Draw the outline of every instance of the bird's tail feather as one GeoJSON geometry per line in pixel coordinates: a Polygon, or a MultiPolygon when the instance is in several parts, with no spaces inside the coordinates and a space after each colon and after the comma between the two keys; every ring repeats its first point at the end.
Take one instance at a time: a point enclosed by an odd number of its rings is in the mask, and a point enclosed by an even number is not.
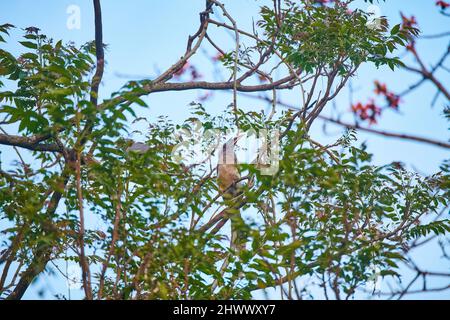
{"type": "Polygon", "coordinates": [[[241,250],[245,249],[245,236],[243,230],[244,224],[243,220],[238,210],[238,212],[232,214],[231,219],[230,217],[231,227],[231,234],[230,245],[233,250],[238,254],[241,250]]]}

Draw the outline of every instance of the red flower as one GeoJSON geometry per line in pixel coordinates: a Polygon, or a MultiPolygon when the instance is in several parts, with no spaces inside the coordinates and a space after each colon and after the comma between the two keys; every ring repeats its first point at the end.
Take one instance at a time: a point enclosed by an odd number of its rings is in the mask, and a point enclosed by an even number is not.
{"type": "Polygon", "coordinates": [[[365,105],[359,102],[355,105],[352,105],[352,110],[362,121],[368,120],[370,125],[371,124],[376,124],[377,122],[377,117],[382,114],[381,113],[381,108],[375,105],[376,104],[372,101],[365,105]]]}
{"type": "Polygon", "coordinates": [[[440,0],[441,1],[437,1],[436,4],[436,5],[441,7],[442,10],[444,10],[448,8],[449,6],[450,8],[450,3],[448,3],[444,1],[440,0]]]}
{"type": "Polygon", "coordinates": [[[376,105],[372,98],[367,104],[363,104],[360,102],[352,105],[351,108],[352,112],[363,121],[367,121],[371,124],[377,124],[377,118],[381,115],[382,111],[388,107],[394,109],[398,109],[401,101],[400,96],[394,93],[389,91],[386,84],[375,81],[375,94],[382,96],[386,99],[387,103],[387,107],[381,108],[376,105]]]}
{"type": "Polygon", "coordinates": [[[375,92],[378,95],[386,95],[387,93],[387,89],[386,84],[382,84],[378,81],[375,81],[375,87],[376,85],[375,92]]]}
{"type": "Polygon", "coordinates": [[[386,94],[386,97],[389,107],[391,107],[395,109],[398,109],[400,102],[401,101],[399,96],[391,92],[390,92],[386,94]]]}
{"type": "Polygon", "coordinates": [[[418,24],[416,19],[415,16],[411,16],[410,18],[407,17],[401,13],[402,22],[402,26],[407,28],[411,28],[418,25],[416,24],[418,24]]]}
{"type": "Polygon", "coordinates": [[[351,108],[353,112],[356,113],[360,110],[363,110],[364,108],[364,107],[361,102],[359,102],[355,105],[351,105],[353,106],[351,108]]]}
{"type": "Polygon", "coordinates": [[[369,124],[376,124],[377,122],[376,117],[380,115],[381,115],[381,108],[377,107],[374,103],[373,101],[366,105],[366,107],[368,112],[368,116],[369,124]]]}

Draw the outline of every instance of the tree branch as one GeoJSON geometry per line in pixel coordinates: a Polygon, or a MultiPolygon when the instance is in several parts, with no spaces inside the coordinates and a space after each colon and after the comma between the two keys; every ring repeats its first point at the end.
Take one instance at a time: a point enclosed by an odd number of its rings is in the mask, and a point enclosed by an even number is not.
{"type": "Polygon", "coordinates": [[[19,147],[34,151],[62,152],[61,148],[57,144],[51,143],[53,144],[45,144],[39,142],[49,139],[52,136],[48,134],[42,135],[38,135],[30,137],[26,137],[6,134],[0,134],[0,144],[19,147]]]}
{"type": "MultiPolygon", "coordinates": [[[[395,133],[376,129],[365,127],[359,126],[361,125],[347,123],[340,120],[334,119],[323,115],[319,115],[318,118],[328,122],[348,128],[355,129],[383,136],[424,143],[436,146],[447,149],[450,149],[450,143],[442,141],[435,140],[428,138],[407,134],[395,133]]],[[[277,101],[277,104],[287,108],[295,110],[299,110],[299,108],[281,101],[277,101]]],[[[267,97],[247,95],[245,96],[252,98],[266,101],[272,103],[271,99],[267,97]]]]}

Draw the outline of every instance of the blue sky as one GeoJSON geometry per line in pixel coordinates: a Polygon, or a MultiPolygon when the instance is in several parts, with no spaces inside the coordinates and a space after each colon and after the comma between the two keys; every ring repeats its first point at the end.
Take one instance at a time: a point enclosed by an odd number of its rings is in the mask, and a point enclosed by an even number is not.
{"type": "MultiPolygon", "coordinates": [[[[102,4],[104,25],[104,42],[108,44],[106,72],[100,95],[106,97],[134,77],[151,77],[175,62],[184,52],[188,35],[194,33],[198,26],[198,14],[204,6],[204,0],[141,0],[125,1],[103,0],[102,4]]],[[[38,1],[16,0],[12,1],[0,1],[0,24],[8,22],[20,27],[37,26],[50,37],[81,44],[94,38],[92,1],[84,0],[42,0],[38,1]],[[66,24],[68,18],[67,9],[72,4],[81,8],[81,29],[68,30],[66,24]]],[[[441,96],[433,108],[429,105],[436,90],[428,84],[403,99],[399,113],[387,110],[375,128],[390,131],[406,133],[448,141],[448,124],[441,115],[446,100],[441,96]]],[[[413,142],[407,142],[359,133],[359,142],[367,141],[369,151],[373,153],[375,164],[383,164],[395,161],[404,161],[410,169],[427,174],[437,171],[442,160],[449,157],[448,150],[413,142]]],[[[433,0],[388,0],[378,4],[381,14],[387,16],[392,23],[400,23],[400,10],[407,15],[415,15],[424,34],[431,34],[441,31],[448,31],[448,20],[439,14],[433,0]]],[[[354,99],[364,102],[373,95],[373,79],[383,79],[393,91],[402,91],[420,78],[404,71],[393,72],[386,68],[377,69],[368,65],[362,67],[352,82],[354,89],[354,99]]],[[[162,113],[174,121],[181,121],[189,116],[189,102],[197,100],[202,91],[152,94],[146,100],[151,108],[138,111],[151,120],[162,113]]],[[[258,6],[266,1],[247,0],[231,1],[224,1],[228,10],[232,13],[241,29],[251,30],[252,19],[257,20],[258,6]]],[[[422,40],[417,44],[425,62],[432,64],[437,61],[448,43],[437,40],[422,40]]],[[[41,288],[47,286],[50,291],[64,291],[64,281],[45,276],[27,293],[26,298],[35,298],[41,288]]],[[[211,100],[204,104],[210,113],[219,112],[231,102],[231,94],[216,92],[211,100]]],[[[326,131],[333,134],[323,134],[323,123],[319,122],[312,128],[312,135],[324,142],[335,140],[343,130],[329,124],[326,131]]],[[[201,53],[193,61],[202,74],[209,75],[212,70],[211,62],[201,53]]],[[[426,250],[419,254],[423,263],[438,267],[443,267],[435,264],[437,251],[426,250]]],[[[344,90],[337,98],[336,107],[344,113],[349,107],[348,91],[344,90]]],[[[218,42],[231,49],[233,45],[229,32],[213,32],[218,42]]],[[[258,109],[265,106],[262,102],[240,97],[239,104],[247,109],[258,109]]],[[[295,92],[282,92],[281,99],[292,104],[298,99],[295,92]]],[[[450,83],[449,74],[437,73],[444,84],[450,83]]],[[[8,49],[18,52],[20,48],[15,44],[7,44],[8,49]]],[[[22,32],[18,30],[11,35],[16,39],[22,32]]],[[[362,1],[358,1],[362,9],[369,6],[362,1]]],[[[352,120],[351,115],[347,113],[342,119],[352,120]]],[[[331,107],[324,113],[333,114],[331,107]]],[[[205,46],[209,52],[214,53],[211,47],[205,46]]],[[[2,158],[3,163],[8,163],[8,158],[2,158]]],[[[74,297],[79,296],[75,291],[74,297]]]]}

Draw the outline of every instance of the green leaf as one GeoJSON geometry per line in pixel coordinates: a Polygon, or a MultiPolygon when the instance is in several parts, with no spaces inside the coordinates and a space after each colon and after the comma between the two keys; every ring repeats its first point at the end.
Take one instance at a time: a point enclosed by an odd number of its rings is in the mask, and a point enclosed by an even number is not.
{"type": "Polygon", "coordinates": [[[18,42],[24,46],[24,47],[32,49],[37,49],[37,44],[32,42],[26,41],[20,41],[18,42]]]}
{"type": "Polygon", "coordinates": [[[401,24],[398,24],[394,26],[391,31],[391,35],[395,35],[399,33],[401,26],[401,24]]]}

